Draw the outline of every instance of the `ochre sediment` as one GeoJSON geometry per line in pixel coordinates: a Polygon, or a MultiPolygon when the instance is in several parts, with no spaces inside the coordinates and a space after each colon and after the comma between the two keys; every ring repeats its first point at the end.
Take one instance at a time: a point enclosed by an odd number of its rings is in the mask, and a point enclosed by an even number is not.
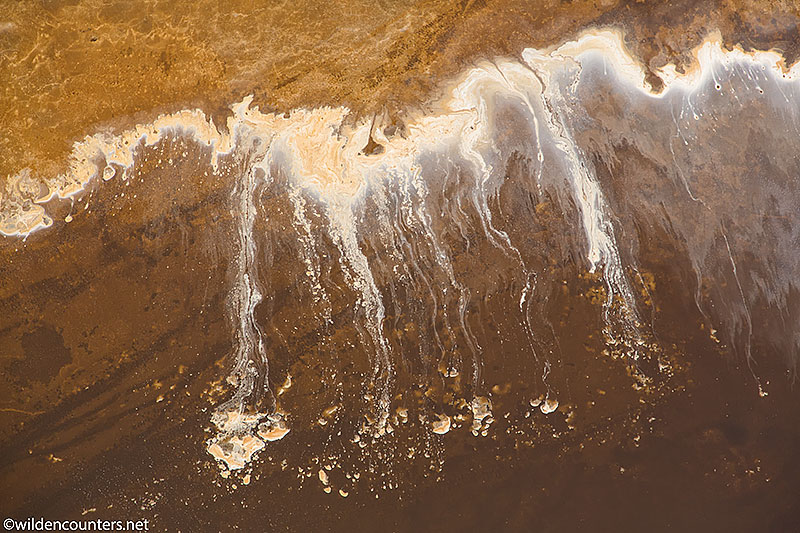
{"type": "Polygon", "coordinates": [[[155,530],[352,529],[406,531],[581,529],[624,531],[634,528],[693,530],[789,530],[796,523],[800,470],[800,404],[792,381],[800,356],[800,290],[798,150],[800,63],[795,62],[797,8],[787,3],[645,2],[275,3],[226,2],[8,2],[9,22],[0,19],[0,74],[5,75],[0,157],[0,215],[17,215],[0,219],[0,468],[4,516],[90,517],[153,516],[155,530]]]}
{"type": "Polygon", "coordinates": [[[428,102],[442,79],[452,77],[478,59],[517,55],[526,47],[546,47],[574,37],[587,27],[612,25],[622,30],[633,53],[652,69],[689,60],[687,53],[712,31],[719,30],[726,44],[780,49],[791,63],[799,47],[796,29],[800,7],[792,2],[687,1],[669,2],[604,0],[597,2],[448,1],[386,2],[377,4],[361,0],[321,5],[311,2],[246,9],[237,2],[183,2],[168,9],[157,2],[13,2],[0,24],[0,77],[5,85],[0,105],[4,131],[0,142],[0,175],[4,178],[28,167],[38,176],[60,173],[73,142],[104,127],[119,128],[151,120],[158,114],[198,106],[223,124],[228,105],[252,93],[261,110],[282,112],[301,107],[342,106],[352,110],[355,117],[384,114],[401,122],[407,111],[428,102]]]}

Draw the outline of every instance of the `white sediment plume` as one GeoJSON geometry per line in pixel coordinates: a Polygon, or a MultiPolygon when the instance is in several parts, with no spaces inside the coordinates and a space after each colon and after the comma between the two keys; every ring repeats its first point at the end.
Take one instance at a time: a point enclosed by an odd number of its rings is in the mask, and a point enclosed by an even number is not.
{"type": "Polygon", "coordinates": [[[627,87],[634,88],[653,97],[662,97],[673,89],[692,90],[714,75],[717,70],[736,63],[757,65],[769,70],[776,80],[788,82],[797,80],[800,76],[800,62],[788,67],[781,53],[775,50],[761,51],[745,51],[739,45],[729,48],[725,47],[719,32],[712,33],[698,46],[692,50],[694,60],[684,72],[679,72],[675,64],[668,64],[654,72],[663,82],[662,90],[656,91],[646,80],[646,72],[643,63],[632,55],[624,44],[624,35],[619,31],[612,29],[588,31],[575,40],[544,51],[533,49],[526,49],[523,53],[523,57],[526,61],[543,56],[568,58],[580,62],[593,57],[600,58],[607,65],[607,70],[613,72],[627,87]]]}
{"type": "Polygon", "coordinates": [[[52,220],[41,204],[50,196],[50,190],[46,183],[33,177],[29,169],[24,169],[14,176],[9,176],[3,184],[0,200],[0,233],[7,236],[25,236],[34,230],[52,225],[52,220]]]}
{"type": "MultiPolygon", "coordinates": [[[[355,307],[364,346],[373,355],[374,434],[382,435],[390,415],[395,354],[384,330],[387,315],[378,260],[364,252],[363,243],[371,238],[384,244],[390,255],[403,247],[403,235],[395,235],[386,191],[400,191],[399,210],[404,226],[419,234],[441,280],[415,264],[406,269],[425,281],[437,307],[442,293],[443,336],[460,337],[473,357],[473,388],[480,388],[480,347],[466,317],[471,295],[467,280],[459,279],[436,218],[473,209],[485,238],[514,261],[525,280],[517,298],[529,338],[534,330],[528,309],[534,287],[520,246],[492,217],[491,201],[504,182],[508,140],[498,136],[499,108],[512,104],[526,126],[513,133],[530,141],[531,178],[537,190],[555,186],[574,205],[586,240],[582,244],[588,269],[600,273],[606,282],[606,320],[620,322],[625,333],[635,335],[639,325],[636,297],[626,274],[626,261],[617,244],[617,220],[592,161],[577,144],[574,128],[584,118],[574,96],[585,66],[601,61],[624,90],[662,101],[673,91],[686,95],[735,65],[744,65],[752,86],[757,89],[766,75],[777,84],[796,84],[800,66],[786,67],[779,53],[724,49],[718,36],[712,36],[694,51],[697,62],[682,75],[670,64],[657,72],[665,84],[658,93],[648,84],[643,65],[627,51],[619,31],[589,31],[577,39],[545,50],[525,49],[520,62],[506,59],[482,63],[465,72],[446,87],[443,97],[410,117],[402,134],[388,135],[380,123],[348,121],[348,108],[297,109],[287,114],[261,113],[249,97],[235,105],[223,131],[200,110],[184,110],[119,133],[99,132],[76,143],[63,173],[53,177],[38,177],[26,168],[7,178],[0,189],[0,234],[21,237],[55,224],[45,205],[52,199],[77,197],[92,179],[126,179],[126,170],[133,166],[139,150],[174,135],[183,135],[208,148],[209,164],[216,169],[221,156],[242,154],[250,163],[233,187],[237,253],[230,300],[235,339],[231,381],[237,389],[230,400],[218,408],[213,420],[220,433],[209,443],[209,452],[233,469],[240,468],[268,441],[280,439],[290,431],[284,419],[271,405],[254,412],[255,400],[267,394],[268,353],[254,312],[263,296],[258,274],[258,250],[254,230],[258,215],[257,190],[266,183],[275,183],[275,168],[286,180],[305,271],[316,302],[323,304],[323,322],[331,322],[329,296],[321,284],[320,249],[308,211],[312,202],[326,218],[326,230],[338,252],[342,270],[357,299],[355,307]],[[447,163],[469,189],[451,210],[437,209],[432,174],[452,172],[436,168],[436,156],[447,163]],[[368,237],[361,221],[368,215],[378,219],[379,232],[368,237]],[[372,139],[384,149],[368,155],[362,150],[372,139]],[[365,213],[365,198],[375,199],[376,213],[365,213]]],[[[473,432],[484,434],[491,422],[491,402],[478,396],[472,402],[473,432]]],[[[444,353],[434,310],[431,344],[444,353]]],[[[736,281],[735,245],[724,237],[736,281]]],[[[545,414],[557,408],[556,400],[546,400],[538,405],[545,414]]],[[[432,429],[443,434],[451,425],[440,418],[432,429]]],[[[455,377],[460,369],[446,365],[448,376],[455,377]]],[[[685,178],[683,182],[693,201],[697,199],[685,178]]],[[[747,306],[745,291],[739,284],[742,305],[747,306]]],[[[466,234],[459,219],[457,233],[466,234]]]]}
{"type": "MultiPolygon", "coordinates": [[[[207,451],[216,457],[214,450],[220,449],[221,445],[234,439],[248,438],[258,440],[263,448],[263,441],[252,436],[252,432],[261,419],[268,413],[252,413],[252,406],[264,396],[270,394],[267,381],[269,364],[262,332],[255,319],[255,308],[263,299],[258,279],[257,250],[253,229],[256,217],[255,193],[260,184],[255,167],[242,173],[233,188],[232,197],[234,207],[236,232],[236,256],[233,268],[233,286],[229,295],[229,311],[234,330],[233,369],[227,381],[236,387],[233,397],[218,407],[212,417],[219,431],[217,437],[211,441],[207,451]]],[[[229,468],[238,468],[228,460],[229,468]]],[[[244,461],[249,460],[253,453],[249,453],[244,461]]]]}
{"type": "Polygon", "coordinates": [[[185,134],[213,147],[211,163],[215,168],[218,154],[229,152],[232,147],[230,135],[222,135],[213,122],[201,110],[185,110],[173,114],[163,115],[151,123],[138,125],[121,133],[102,132],[86,137],[81,141],[75,143],[64,172],[53,177],[43,177],[36,180],[36,187],[32,184],[29,170],[23,170],[16,176],[8,177],[0,202],[0,233],[7,236],[23,236],[52,224],[52,219],[44,213],[42,205],[55,198],[69,198],[79,194],[93,177],[101,177],[108,179],[116,174],[112,164],[127,169],[133,165],[136,151],[141,145],[152,146],[169,134],[185,134]]]}
{"type": "MultiPolygon", "coordinates": [[[[713,34],[694,50],[695,62],[684,74],[670,63],[656,73],[665,82],[662,90],[657,92],[646,82],[644,65],[625,48],[623,36],[617,29],[588,30],[577,39],[548,49],[525,49],[521,55],[526,64],[504,60],[470,69],[457,78],[442,100],[432,105],[432,115],[420,114],[408,124],[407,135],[387,138],[365,119],[352,127],[344,124],[348,108],[297,109],[288,115],[261,113],[249,97],[232,107],[234,114],[228,119],[226,132],[221,132],[210,118],[201,110],[186,110],[160,116],[150,123],[138,125],[122,132],[98,132],[75,143],[64,172],[54,176],[34,176],[26,169],[7,177],[0,193],[0,233],[7,236],[23,236],[53,224],[42,205],[54,198],[68,198],[80,193],[92,178],[115,176],[114,164],[125,170],[132,166],[137,148],[157,144],[165,135],[183,134],[211,147],[211,164],[215,166],[219,155],[229,153],[234,148],[237,133],[244,128],[255,134],[267,134],[266,138],[281,137],[293,154],[292,165],[304,185],[328,194],[351,196],[357,193],[374,170],[407,169],[422,148],[433,150],[449,144],[456,144],[467,159],[483,171],[484,177],[479,177],[479,185],[485,185],[486,173],[492,170],[481,155],[481,150],[493,149],[491,140],[476,126],[476,119],[488,120],[486,92],[516,92],[500,82],[503,77],[525,76],[524,71],[531,63],[551,69],[567,60],[577,62],[599,57],[626,85],[655,97],[662,96],[675,87],[690,89],[714,74],[718,68],[735,63],[749,63],[767,68],[776,79],[791,83],[800,77],[800,64],[787,67],[781,54],[775,50],[747,52],[739,47],[725,49],[718,34],[713,34]],[[359,152],[370,137],[370,130],[385,149],[380,155],[364,155],[359,152]]],[[[490,237],[503,236],[487,227],[490,237]]]]}

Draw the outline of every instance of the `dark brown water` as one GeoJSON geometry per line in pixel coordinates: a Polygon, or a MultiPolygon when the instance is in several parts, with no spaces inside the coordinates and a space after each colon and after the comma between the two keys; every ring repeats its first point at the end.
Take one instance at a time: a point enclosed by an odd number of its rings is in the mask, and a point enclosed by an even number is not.
{"type": "Polygon", "coordinates": [[[0,348],[2,512],[14,518],[149,520],[158,531],[452,530],[795,531],[800,513],[800,421],[794,380],[800,343],[798,285],[798,74],[775,70],[773,56],[726,52],[709,43],[694,72],[656,92],[644,87],[645,72],[621,68],[613,34],[595,33],[572,48],[524,52],[521,59],[480,63],[443,87],[441,96],[399,126],[389,117],[351,124],[345,110],[317,109],[274,115],[242,106],[224,131],[205,130],[206,116],[173,115],[135,134],[95,135],[74,148],[74,172],[42,180],[55,199],[37,202],[40,184],[23,171],[7,181],[17,188],[6,196],[2,246],[0,348]]]}

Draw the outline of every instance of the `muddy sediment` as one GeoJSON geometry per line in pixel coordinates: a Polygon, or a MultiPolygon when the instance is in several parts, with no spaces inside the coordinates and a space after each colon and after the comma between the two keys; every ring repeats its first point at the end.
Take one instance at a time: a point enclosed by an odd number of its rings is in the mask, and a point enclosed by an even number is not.
{"type": "Polygon", "coordinates": [[[787,4],[574,2],[549,6],[479,2],[313,6],[185,5],[18,4],[0,31],[6,72],[5,134],[0,167],[9,178],[30,167],[19,198],[35,198],[35,180],[49,179],[53,200],[24,203],[0,244],[0,468],[3,514],[14,517],[151,519],[157,530],[521,530],[791,530],[798,516],[800,418],[794,382],[800,349],[796,159],[800,85],[794,68],[796,8],[787,4]]]}

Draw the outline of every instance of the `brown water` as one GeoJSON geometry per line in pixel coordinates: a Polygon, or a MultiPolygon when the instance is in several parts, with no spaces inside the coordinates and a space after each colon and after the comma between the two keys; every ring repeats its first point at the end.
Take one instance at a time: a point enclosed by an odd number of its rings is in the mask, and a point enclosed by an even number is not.
{"type": "Polygon", "coordinates": [[[794,531],[800,514],[800,416],[794,383],[800,338],[798,227],[798,71],[782,69],[796,47],[793,6],[719,7],[703,19],[703,5],[567,4],[533,9],[510,2],[425,5],[250,6],[171,6],[18,4],[4,28],[5,130],[2,166],[8,175],[2,199],[0,361],[0,434],[3,516],[60,519],[149,519],[158,531],[455,530],[794,531]],[[781,52],[753,54],[731,49],[734,43],[781,52]]]}

